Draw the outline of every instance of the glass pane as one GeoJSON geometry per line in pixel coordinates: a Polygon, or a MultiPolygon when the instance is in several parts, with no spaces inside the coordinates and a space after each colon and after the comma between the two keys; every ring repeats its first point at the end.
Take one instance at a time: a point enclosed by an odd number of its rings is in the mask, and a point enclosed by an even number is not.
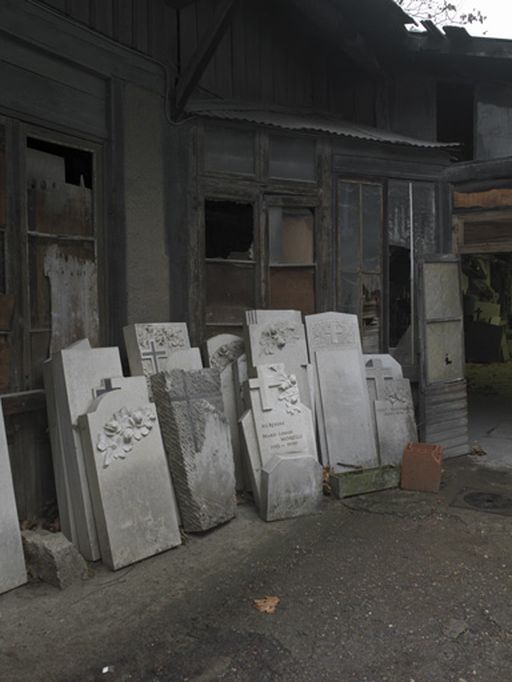
{"type": "Polygon", "coordinates": [[[243,314],[245,310],[255,308],[254,266],[230,263],[206,262],[206,323],[225,324],[241,324],[243,320],[243,314]]]}
{"type": "Polygon", "coordinates": [[[410,200],[410,183],[405,181],[400,181],[390,180],[388,183],[388,236],[389,244],[393,246],[401,246],[405,248],[410,248],[411,221],[410,200]]]}
{"type": "Polygon", "coordinates": [[[392,348],[397,347],[411,325],[411,273],[410,250],[397,246],[390,246],[389,253],[389,343],[392,348]]]}
{"type": "Polygon", "coordinates": [[[380,353],[381,324],[381,279],[379,275],[363,275],[363,312],[362,316],[363,320],[362,325],[363,349],[365,353],[380,353]]]}
{"type": "Polygon", "coordinates": [[[436,212],[435,185],[432,183],[413,183],[413,205],[415,254],[416,260],[422,256],[431,255],[437,253],[436,224],[436,212]]]}
{"type": "Polygon", "coordinates": [[[306,208],[291,208],[271,207],[269,211],[270,255],[270,264],[314,264],[314,215],[313,210],[306,208]]]}
{"type": "Polygon", "coordinates": [[[302,311],[305,314],[315,314],[315,268],[280,268],[272,267],[270,273],[270,309],[283,310],[289,309],[302,311]]]}
{"type": "Polygon", "coordinates": [[[340,182],[339,187],[338,199],[339,205],[339,214],[338,218],[339,222],[340,238],[340,265],[343,270],[358,270],[360,266],[359,262],[360,256],[360,188],[359,184],[340,182]]]}
{"type": "Polygon", "coordinates": [[[340,311],[346,313],[359,315],[360,293],[360,276],[356,273],[341,273],[340,280],[341,291],[340,292],[340,311]]]}
{"type": "Polygon", "coordinates": [[[363,269],[367,271],[378,271],[381,267],[382,220],[382,194],[380,186],[368,185],[362,185],[362,208],[363,230],[363,269]]]}
{"type": "Polygon", "coordinates": [[[6,222],[6,172],[5,139],[5,128],[0,125],[0,226],[5,226],[6,222]]]}
{"type": "Polygon", "coordinates": [[[316,177],[316,166],[315,153],[316,145],[314,139],[300,137],[296,138],[287,136],[270,135],[270,154],[269,171],[270,177],[286,179],[310,181],[315,181],[316,177]]]}
{"type": "Polygon", "coordinates": [[[255,164],[254,157],[254,133],[245,131],[216,127],[206,129],[205,140],[205,169],[211,171],[219,171],[254,175],[255,164]]]}

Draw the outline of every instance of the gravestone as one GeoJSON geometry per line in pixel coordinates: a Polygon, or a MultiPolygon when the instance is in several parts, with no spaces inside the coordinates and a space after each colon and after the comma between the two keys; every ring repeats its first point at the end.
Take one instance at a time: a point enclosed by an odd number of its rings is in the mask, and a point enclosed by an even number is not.
{"type": "Polygon", "coordinates": [[[163,367],[162,371],[172,371],[173,369],[194,370],[201,369],[203,368],[203,364],[199,348],[191,348],[189,349],[177,350],[169,355],[162,363],[163,367]]]}
{"type": "Polygon", "coordinates": [[[219,371],[212,368],[194,371],[174,370],[170,372],[160,373],[152,377],[152,385],[168,459],[173,478],[184,528],[188,532],[202,532],[234,518],[236,510],[234,464],[229,425],[224,414],[219,371]]]}
{"type": "Polygon", "coordinates": [[[235,335],[223,334],[210,338],[205,344],[205,350],[209,367],[216,369],[220,372],[221,382],[221,391],[223,399],[225,415],[229,422],[234,460],[236,486],[238,490],[244,490],[244,480],[238,418],[238,413],[234,366],[236,361],[244,352],[244,344],[242,339],[235,335]]]}
{"type": "Polygon", "coordinates": [[[314,356],[315,370],[318,378],[320,402],[323,422],[327,461],[324,465],[329,466],[336,473],[362,468],[370,468],[378,466],[378,458],[368,390],[360,353],[358,349],[350,350],[316,350],[314,356]]]}
{"type": "Polygon", "coordinates": [[[329,312],[306,316],[305,321],[308,347],[313,370],[319,442],[322,463],[326,466],[330,465],[326,432],[326,421],[323,409],[323,402],[328,399],[324,392],[323,399],[315,357],[316,352],[333,350],[349,350],[354,352],[354,357],[362,377],[365,376],[362,348],[358,319],[356,315],[333,312],[329,312]]]}
{"type": "Polygon", "coordinates": [[[163,445],[155,406],[149,400],[145,377],[134,377],[116,380],[114,390],[101,394],[78,420],[82,439],[102,559],[113,571],[181,544],[176,503],[163,445]]]}
{"type": "Polygon", "coordinates": [[[249,376],[256,377],[256,368],[262,365],[283,363],[288,374],[293,374],[297,379],[301,402],[314,411],[313,387],[310,380],[311,378],[304,326],[301,312],[290,310],[251,310],[245,312],[245,323],[244,332],[249,376]]]}
{"type": "Polygon", "coordinates": [[[3,412],[0,408],[0,594],[23,585],[27,580],[24,556],[15,498],[8,447],[3,416],[3,412]]]}
{"type": "Polygon", "coordinates": [[[401,461],[403,452],[408,442],[417,442],[417,432],[412,394],[409,379],[394,379],[384,384],[384,392],[381,398],[375,401],[375,413],[380,465],[399,465],[401,461]]]}
{"type": "Polygon", "coordinates": [[[375,355],[369,356],[365,355],[365,369],[370,400],[372,402],[376,400],[385,400],[386,390],[386,384],[403,378],[401,367],[391,356],[381,355],[375,355]]]}
{"type": "Polygon", "coordinates": [[[129,362],[131,376],[140,376],[144,375],[147,379],[149,393],[151,399],[151,384],[150,377],[158,372],[165,371],[167,361],[171,354],[179,350],[190,349],[190,342],[186,323],[148,323],[129,325],[123,329],[124,338],[129,362]]]}
{"type": "Polygon", "coordinates": [[[86,339],[54,354],[44,365],[44,376],[50,436],[61,527],[63,533],[77,548],[86,560],[93,561],[99,560],[100,554],[81,440],[77,428],[78,417],[86,413],[96,396],[110,389],[110,378],[119,377],[123,374],[118,348],[91,348],[86,339]]]}
{"type": "Polygon", "coordinates": [[[257,367],[257,378],[249,380],[249,395],[251,408],[241,420],[252,479],[253,493],[263,520],[270,521],[317,512],[322,496],[322,468],[317,458],[313,421],[310,409],[301,403],[296,377],[288,375],[282,363],[257,367]]]}

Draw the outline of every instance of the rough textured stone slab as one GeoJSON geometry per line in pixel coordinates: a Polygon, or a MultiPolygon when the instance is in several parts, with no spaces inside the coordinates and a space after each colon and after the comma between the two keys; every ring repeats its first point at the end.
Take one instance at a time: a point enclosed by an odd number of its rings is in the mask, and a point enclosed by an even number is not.
{"type": "Polygon", "coordinates": [[[176,503],[161,436],[155,406],[149,402],[145,377],[118,379],[117,388],[98,397],[91,406],[87,414],[80,417],[79,424],[86,458],[87,470],[102,559],[113,571],[145,558],[179,545],[181,540],[177,519],[176,503]]]}
{"type": "Polygon", "coordinates": [[[305,322],[309,354],[312,365],[313,383],[315,394],[315,403],[321,459],[324,466],[329,466],[329,458],[325,424],[318,373],[316,368],[315,355],[317,351],[340,350],[349,350],[354,351],[359,355],[358,360],[363,374],[364,368],[361,339],[358,319],[356,315],[333,312],[305,316],[305,322]]]}
{"type": "Polygon", "coordinates": [[[92,349],[85,339],[57,353],[45,363],[44,372],[50,435],[61,526],[63,532],[87,560],[94,561],[100,559],[100,554],[81,441],[77,428],[78,417],[86,412],[99,392],[108,390],[108,379],[122,376],[122,367],[118,348],[106,348],[92,349]]]}
{"type": "Polygon", "coordinates": [[[169,357],[162,361],[163,367],[162,371],[171,371],[175,369],[192,370],[203,369],[203,364],[199,348],[189,348],[191,349],[178,350],[170,354],[169,357]]]}
{"type": "Polygon", "coordinates": [[[228,334],[222,334],[211,338],[204,344],[209,367],[216,369],[220,372],[221,380],[221,392],[223,397],[224,411],[229,424],[234,459],[235,475],[237,490],[244,490],[244,478],[239,427],[238,421],[237,388],[235,382],[235,363],[244,352],[244,342],[239,336],[228,334]]]}
{"type": "Polygon", "coordinates": [[[241,420],[247,455],[247,463],[251,473],[253,493],[263,520],[272,520],[305,514],[317,509],[321,499],[322,469],[317,457],[313,423],[310,409],[301,403],[297,383],[293,376],[287,374],[283,364],[261,366],[257,368],[257,378],[249,380],[249,394],[251,409],[241,420]]]}
{"type": "Polygon", "coordinates": [[[0,594],[20,586],[26,582],[27,578],[17,511],[4,422],[3,412],[0,408],[0,594]]]}
{"type": "Polygon", "coordinates": [[[254,310],[246,312],[246,325],[244,329],[246,353],[248,360],[248,371],[250,376],[256,376],[257,367],[264,365],[283,363],[287,373],[295,375],[298,383],[301,402],[314,411],[314,405],[311,401],[312,389],[309,384],[309,361],[305,336],[305,331],[301,313],[297,311],[283,310],[254,310]]]}
{"type": "Polygon", "coordinates": [[[410,382],[406,379],[394,379],[385,383],[383,400],[374,401],[380,465],[400,465],[404,449],[408,443],[417,441],[417,431],[410,382]]]}
{"type": "Polygon", "coordinates": [[[150,377],[155,374],[166,369],[166,362],[170,355],[176,351],[190,349],[190,342],[186,323],[149,323],[145,324],[135,324],[125,327],[123,331],[130,369],[131,376],[147,376],[148,389],[151,397],[151,386],[150,377]]]}
{"type": "Polygon", "coordinates": [[[24,548],[29,572],[31,577],[43,581],[60,589],[64,589],[88,577],[88,568],[83,558],[71,542],[61,533],[53,533],[43,530],[24,531],[22,535],[24,548]]]}
{"type": "Polygon", "coordinates": [[[324,432],[327,450],[328,464],[335,473],[339,473],[356,468],[375,468],[379,463],[365,374],[358,349],[352,350],[327,350],[315,352],[315,362],[318,379],[324,432]]]}
{"type": "Polygon", "coordinates": [[[213,368],[189,372],[178,370],[158,374],[152,377],[153,392],[161,424],[167,456],[172,473],[184,528],[188,533],[205,531],[229,520],[235,516],[236,508],[234,467],[229,425],[224,414],[219,371],[213,368]]]}

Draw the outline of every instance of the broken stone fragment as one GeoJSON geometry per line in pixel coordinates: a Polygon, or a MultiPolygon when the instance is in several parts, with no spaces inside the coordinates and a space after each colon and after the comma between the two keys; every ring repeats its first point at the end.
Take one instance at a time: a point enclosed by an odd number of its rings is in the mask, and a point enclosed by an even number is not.
{"type": "Polygon", "coordinates": [[[88,577],[88,568],[84,559],[62,533],[54,533],[44,530],[27,531],[22,532],[23,543],[28,572],[32,578],[41,580],[60,589],[65,589],[74,583],[84,579],[88,577]]]}

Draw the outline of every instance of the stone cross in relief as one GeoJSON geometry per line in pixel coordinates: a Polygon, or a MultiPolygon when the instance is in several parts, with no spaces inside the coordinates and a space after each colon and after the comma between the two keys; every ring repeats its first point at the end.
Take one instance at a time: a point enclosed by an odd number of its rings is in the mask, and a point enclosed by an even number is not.
{"type": "Polygon", "coordinates": [[[150,341],[150,350],[141,351],[141,357],[143,361],[148,361],[152,364],[152,369],[151,373],[155,374],[161,371],[160,364],[159,360],[165,360],[168,356],[166,351],[162,349],[158,350],[156,346],[154,341],[150,341]]]}

